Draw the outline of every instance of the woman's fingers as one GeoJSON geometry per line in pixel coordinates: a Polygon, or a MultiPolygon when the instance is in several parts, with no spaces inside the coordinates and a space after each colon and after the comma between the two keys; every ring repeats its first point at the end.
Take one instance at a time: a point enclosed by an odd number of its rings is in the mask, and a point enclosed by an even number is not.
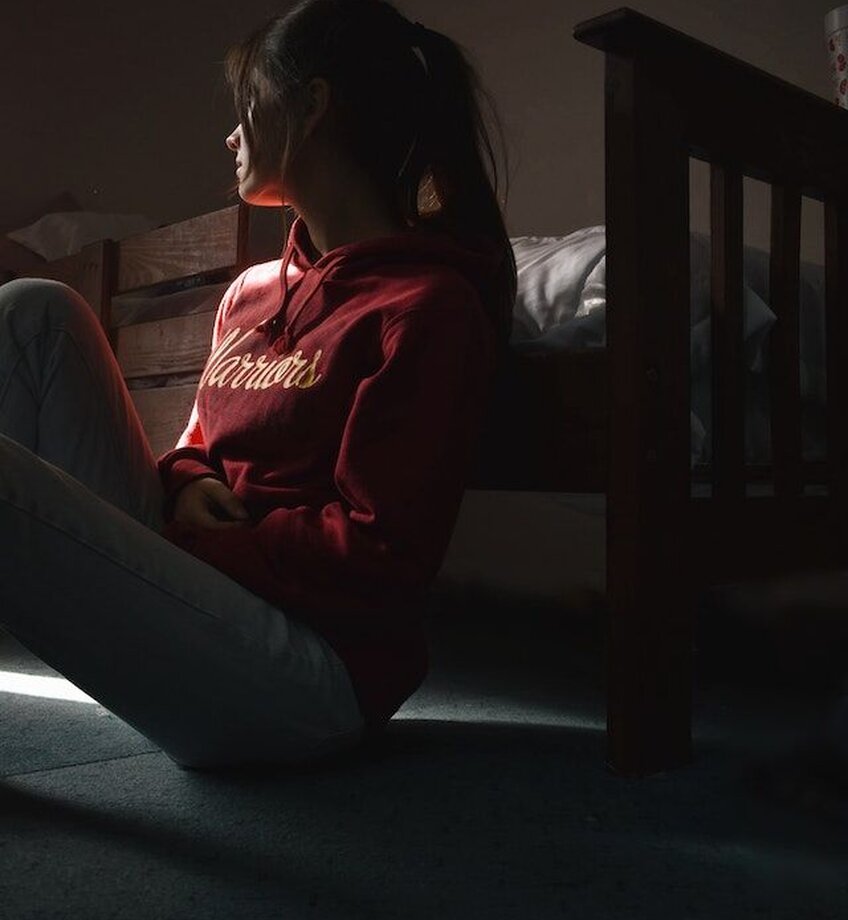
{"type": "Polygon", "coordinates": [[[174,516],[175,520],[207,528],[229,527],[249,522],[249,516],[243,503],[223,482],[212,478],[201,478],[190,483],[183,488],[177,498],[174,516]]]}
{"type": "Polygon", "coordinates": [[[243,520],[248,518],[247,510],[241,500],[223,483],[216,480],[203,480],[205,494],[230,517],[243,520]]]}

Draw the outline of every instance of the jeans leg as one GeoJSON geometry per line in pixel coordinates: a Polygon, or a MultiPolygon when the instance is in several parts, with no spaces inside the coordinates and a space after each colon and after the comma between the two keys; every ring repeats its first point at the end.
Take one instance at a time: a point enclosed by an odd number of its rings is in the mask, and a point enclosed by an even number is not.
{"type": "Polygon", "coordinates": [[[0,289],[0,421],[40,449],[48,445],[52,462],[13,438],[0,433],[0,623],[39,657],[162,748],[171,759],[182,766],[207,767],[300,762],[353,746],[362,735],[363,722],[347,671],[329,644],[309,627],[262,600],[214,568],[170,543],[156,531],[161,497],[152,456],[119,375],[99,326],[88,324],[85,301],[53,290],[31,318],[20,304],[9,307],[9,283],[0,289]],[[113,470],[56,434],[74,438],[74,419],[84,430],[77,442],[110,453],[112,463],[128,463],[130,468],[113,470]],[[88,410],[67,402],[71,392],[88,410]]]}
{"type": "Polygon", "coordinates": [[[105,499],[157,531],[162,529],[162,491],[155,460],[108,340],[92,309],[79,294],[62,282],[39,279],[17,279],[0,286],[0,431],[70,474],[105,499]]]}

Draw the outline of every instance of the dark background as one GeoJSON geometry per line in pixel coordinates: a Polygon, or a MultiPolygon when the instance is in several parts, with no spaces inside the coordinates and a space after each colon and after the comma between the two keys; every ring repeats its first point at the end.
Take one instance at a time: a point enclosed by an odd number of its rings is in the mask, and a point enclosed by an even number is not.
{"type": "MultiPolygon", "coordinates": [[[[70,193],[83,210],[144,214],[158,222],[168,222],[227,205],[225,190],[233,178],[233,158],[223,142],[235,121],[221,66],[226,48],[274,13],[284,11],[289,4],[250,0],[233,3],[193,0],[151,0],[144,4],[87,0],[37,0],[4,5],[0,20],[0,103],[5,137],[0,149],[0,233],[22,226],[62,193],[70,193]]],[[[501,114],[511,150],[511,192],[506,214],[510,234],[561,234],[603,221],[603,55],[571,38],[574,24],[622,5],[613,0],[483,0],[405,0],[396,4],[406,15],[453,37],[467,49],[501,114]]],[[[830,95],[822,22],[835,0],[633,0],[635,9],[820,95],[830,95]]]]}

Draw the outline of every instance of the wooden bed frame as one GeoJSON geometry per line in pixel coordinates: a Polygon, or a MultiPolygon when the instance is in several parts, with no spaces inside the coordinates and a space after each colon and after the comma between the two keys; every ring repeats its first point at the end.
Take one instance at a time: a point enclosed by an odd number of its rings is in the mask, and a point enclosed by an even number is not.
{"type": "MultiPolygon", "coordinates": [[[[607,493],[607,636],[608,764],[618,773],[635,777],[691,761],[693,603],[696,589],[713,583],[840,566],[847,559],[846,516],[848,492],[848,263],[848,114],[834,105],[626,8],[577,25],[575,39],[604,51],[606,60],[606,204],[608,300],[607,348],[528,356],[513,352],[497,387],[470,489],[607,493]],[[774,462],[767,468],[746,466],[744,452],[742,317],[743,175],[768,182],[772,191],[770,305],[778,318],[768,339],[774,462]],[[713,464],[692,474],[690,467],[689,376],[689,157],[711,163],[713,383],[713,464]],[[827,363],[827,460],[814,465],[802,461],[798,320],[801,195],[825,203],[827,363]],[[746,496],[747,481],[773,481],[773,495],[746,496]],[[693,480],[711,483],[711,497],[694,497],[693,480]]],[[[31,274],[59,278],[79,290],[99,314],[129,384],[145,379],[187,374],[173,385],[134,390],[134,399],[156,453],[171,447],[183,428],[209,348],[213,312],[113,329],[109,306],[115,295],[188,277],[230,280],[251,263],[280,256],[287,212],[237,205],[115,243],[106,240],[31,274]],[[270,237],[255,230],[275,220],[270,237]]]]}

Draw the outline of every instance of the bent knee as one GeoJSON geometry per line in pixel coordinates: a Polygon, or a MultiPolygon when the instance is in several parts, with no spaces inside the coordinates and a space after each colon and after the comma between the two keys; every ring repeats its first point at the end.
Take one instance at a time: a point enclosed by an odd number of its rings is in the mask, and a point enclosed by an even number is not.
{"type": "Polygon", "coordinates": [[[50,298],[69,298],[76,299],[80,297],[67,283],[54,279],[42,278],[20,277],[7,282],[0,286],[0,295],[4,300],[11,299],[17,302],[31,300],[42,300],[50,298]]]}
{"type": "Polygon", "coordinates": [[[21,277],[0,285],[0,313],[6,317],[19,310],[23,315],[30,316],[38,314],[47,315],[53,322],[65,322],[70,316],[89,315],[94,316],[94,312],[81,295],[64,282],[53,279],[21,277]]]}

